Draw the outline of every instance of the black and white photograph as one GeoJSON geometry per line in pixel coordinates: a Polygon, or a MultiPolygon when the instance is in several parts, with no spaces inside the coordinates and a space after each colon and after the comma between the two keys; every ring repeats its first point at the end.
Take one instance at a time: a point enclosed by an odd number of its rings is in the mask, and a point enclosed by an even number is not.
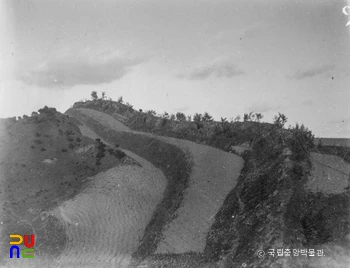
{"type": "Polygon", "coordinates": [[[0,267],[9,268],[350,268],[350,0],[48,0],[0,0],[0,267]]]}

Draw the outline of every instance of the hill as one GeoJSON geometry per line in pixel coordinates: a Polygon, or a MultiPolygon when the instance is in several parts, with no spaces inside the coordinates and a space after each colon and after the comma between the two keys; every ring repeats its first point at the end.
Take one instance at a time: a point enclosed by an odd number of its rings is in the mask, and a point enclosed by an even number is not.
{"type": "MultiPolygon", "coordinates": [[[[9,233],[35,233],[37,238],[36,243],[36,252],[53,256],[58,256],[65,245],[67,237],[61,221],[47,213],[63,202],[72,198],[82,191],[86,185],[89,177],[116,166],[133,163],[121,150],[106,145],[102,142],[91,139],[82,135],[74,119],[59,113],[53,108],[44,107],[30,117],[1,119],[0,124],[0,142],[1,152],[0,157],[1,191],[0,195],[2,204],[1,221],[2,225],[1,240],[1,252],[8,252],[9,238],[9,233]]],[[[4,257],[9,254],[2,254],[2,262],[4,257]]]]}
{"type": "MultiPolygon", "coordinates": [[[[207,238],[205,249],[200,258],[201,265],[194,261],[199,256],[190,254],[184,255],[149,255],[142,263],[145,267],[149,265],[157,267],[238,267],[244,263],[246,267],[327,267],[346,267],[347,263],[346,253],[349,249],[349,192],[344,184],[333,186],[326,184],[320,179],[316,192],[308,187],[319,171],[317,166],[321,163],[314,154],[323,153],[340,157],[336,161],[347,161],[346,172],[349,166],[346,148],[330,146],[316,146],[311,132],[301,124],[285,130],[281,125],[261,124],[254,122],[214,122],[173,120],[134,110],[131,106],[109,101],[97,100],[95,101],[75,104],[74,108],[87,108],[105,112],[133,129],[168,136],[191,140],[230,152],[238,148],[242,150],[245,166],[236,186],[228,194],[212,225],[207,238]],[[273,258],[269,256],[260,259],[256,254],[257,250],[264,250],[266,254],[272,248],[302,249],[309,248],[321,253],[323,247],[328,253],[320,259],[298,258],[273,258]]],[[[339,164],[335,162],[325,169],[339,168],[339,164]]]]}
{"type": "MultiPolygon", "coordinates": [[[[36,267],[129,267],[131,261],[133,267],[172,267],[217,268],[225,267],[348,267],[350,246],[349,187],[350,154],[348,148],[318,144],[310,130],[297,124],[286,129],[281,121],[271,124],[248,121],[240,122],[214,121],[208,116],[198,116],[192,121],[180,115],[176,117],[134,110],[131,104],[98,99],[93,101],[75,103],[63,116],[51,108],[40,109],[38,114],[18,120],[14,118],[2,121],[1,147],[6,154],[1,155],[1,187],[7,191],[1,193],[1,201],[6,202],[1,215],[4,225],[2,235],[10,232],[35,233],[38,238],[38,252],[55,256],[54,261],[31,263],[36,267]],[[237,168],[234,159],[241,159],[238,154],[244,159],[243,169],[237,168]],[[284,255],[290,249],[290,256],[284,255]],[[269,254],[273,248],[275,255],[269,254]],[[119,188],[121,182],[125,187],[119,188]]],[[[2,240],[2,247],[8,249],[8,237],[2,240]]]]}

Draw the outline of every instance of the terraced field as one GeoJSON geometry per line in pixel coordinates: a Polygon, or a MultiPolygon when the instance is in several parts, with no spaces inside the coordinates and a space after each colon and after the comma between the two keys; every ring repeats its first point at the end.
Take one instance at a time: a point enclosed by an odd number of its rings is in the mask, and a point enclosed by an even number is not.
{"type": "MultiPolygon", "coordinates": [[[[30,261],[22,259],[14,259],[7,263],[7,267],[52,267],[56,268],[111,267],[129,267],[132,260],[131,256],[137,249],[144,234],[145,229],[162,197],[167,184],[167,180],[162,172],[148,161],[133,152],[123,149],[126,154],[134,159],[140,165],[123,165],[107,170],[87,179],[87,185],[79,194],[50,211],[46,213],[60,220],[66,230],[68,241],[60,257],[54,258],[47,256],[38,256],[30,261]]],[[[215,215],[221,206],[227,193],[236,185],[238,177],[243,166],[243,159],[233,154],[227,153],[211,147],[173,138],[161,137],[131,130],[121,123],[107,114],[87,109],[74,109],[96,120],[109,128],[114,130],[149,136],[180,148],[192,156],[194,165],[190,178],[189,186],[185,191],[183,200],[173,219],[165,225],[155,253],[172,253],[199,252],[203,251],[208,230],[213,222],[215,215]]],[[[103,142],[105,137],[100,137],[84,123],[79,125],[82,135],[95,139],[99,137],[103,142]]]]}
{"type": "Polygon", "coordinates": [[[156,253],[182,253],[192,251],[200,252],[204,249],[206,236],[216,213],[223,203],[225,197],[232,188],[236,185],[238,177],[243,166],[243,160],[242,158],[205,145],[200,145],[189,141],[166,137],[160,137],[150,134],[130,130],[121,123],[109,115],[97,111],[80,108],[78,109],[72,109],[70,114],[74,116],[74,112],[82,113],[115,130],[130,132],[141,135],[148,135],[177,146],[191,154],[194,162],[194,167],[190,179],[190,185],[186,191],[183,202],[176,214],[177,217],[168,224],[163,232],[163,238],[158,245],[156,253]]]}

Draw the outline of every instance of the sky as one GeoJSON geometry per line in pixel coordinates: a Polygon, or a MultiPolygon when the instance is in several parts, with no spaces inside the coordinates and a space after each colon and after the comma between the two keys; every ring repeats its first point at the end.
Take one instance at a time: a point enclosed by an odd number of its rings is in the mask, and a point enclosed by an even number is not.
{"type": "Polygon", "coordinates": [[[208,112],[218,121],[221,117],[229,119],[251,112],[261,112],[264,116],[263,121],[271,122],[274,115],[280,112],[287,116],[289,124],[302,123],[314,132],[316,137],[350,137],[350,67],[350,26],[345,26],[350,18],[341,11],[343,7],[350,4],[345,1],[313,0],[291,1],[279,0],[236,0],[101,0],[97,1],[83,0],[0,0],[0,22],[1,26],[0,41],[0,117],[29,115],[46,105],[64,113],[74,102],[90,98],[91,91],[106,92],[107,97],[117,100],[120,95],[137,109],[154,110],[160,114],[182,112],[187,115],[208,112]]]}

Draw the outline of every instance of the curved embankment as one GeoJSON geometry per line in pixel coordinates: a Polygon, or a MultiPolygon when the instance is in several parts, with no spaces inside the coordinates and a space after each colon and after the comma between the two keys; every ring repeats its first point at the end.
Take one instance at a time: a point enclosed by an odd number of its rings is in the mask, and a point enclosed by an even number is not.
{"type": "Polygon", "coordinates": [[[167,209],[170,207],[163,204],[181,200],[181,206],[177,206],[175,215],[167,221],[159,222],[157,228],[153,228],[157,219],[154,215],[145,233],[141,246],[136,255],[143,256],[153,253],[182,253],[190,251],[202,252],[204,248],[207,234],[217,212],[222,205],[225,197],[232,188],[236,185],[238,177],[243,166],[243,159],[239,157],[208,146],[197,144],[189,141],[166,137],[161,137],[127,129],[123,124],[107,114],[92,110],[79,108],[67,110],[67,114],[74,116],[85,123],[107,141],[112,143],[117,142],[124,148],[131,150],[152,162],[163,170],[173,191],[178,187],[186,186],[183,199],[178,199],[179,190],[175,196],[166,191],[164,199],[157,210],[160,216],[164,214],[171,216],[175,211],[167,209]],[[192,154],[193,167],[188,185],[183,185],[180,178],[172,177],[171,169],[178,170],[177,159],[171,158],[166,160],[161,163],[159,158],[166,155],[168,151],[161,148],[164,143],[192,154]],[[144,147],[148,143],[153,143],[154,146],[144,147]],[[145,249],[147,245],[151,250],[145,249]],[[154,235],[157,239],[151,239],[154,235]],[[162,236],[158,233],[162,231],[162,236]]]}
{"type": "MultiPolygon", "coordinates": [[[[92,178],[89,186],[78,196],[60,206],[54,213],[64,220],[69,239],[67,247],[56,262],[56,267],[129,267],[132,253],[136,251],[146,226],[150,220],[156,206],[160,201],[166,186],[166,180],[163,173],[146,160],[129,151],[124,150],[126,154],[136,160],[143,167],[135,166],[120,166],[99,174],[92,178]]],[[[84,125],[79,125],[82,134],[91,138],[102,138],[84,125]]]]}
{"type": "MultiPolygon", "coordinates": [[[[146,227],[157,205],[161,201],[166,185],[166,180],[163,173],[146,160],[129,151],[123,150],[126,154],[136,160],[142,166],[132,165],[123,165],[107,170],[87,179],[89,182],[82,192],[72,199],[65,202],[47,214],[61,221],[67,233],[68,241],[65,248],[58,258],[38,256],[31,260],[19,259],[14,259],[9,262],[6,267],[51,267],[55,268],[116,267],[129,267],[132,253],[136,251],[146,227]]],[[[85,125],[79,125],[82,134],[93,139],[100,137],[85,125]]]]}

